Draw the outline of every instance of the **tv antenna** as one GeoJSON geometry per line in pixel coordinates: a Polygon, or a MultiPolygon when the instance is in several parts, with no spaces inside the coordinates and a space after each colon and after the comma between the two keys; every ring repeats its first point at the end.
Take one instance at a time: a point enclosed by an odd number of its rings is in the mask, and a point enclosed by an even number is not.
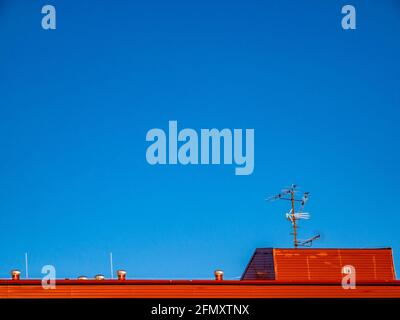
{"type": "Polygon", "coordinates": [[[298,191],[297,189],[297,185],[293,184],[289,187],[284,189],[278,194],[267,199],[269,201],[280,200],[291,201],[291,207],[290,211],[286,214],[286,218],[292,223],[293,231],[293,237],[294,247],[296,248],[300,246],[307,247],[311,247],[314,241],[320,238],[320,235],[318,234],[310,238],[303,240],[298,240],[297,235],[298,222],[297,221],[302,219],[306,220],[310,219],[310,214],[304,211],[305,205],[309,199],[309,192],[304,192],[300,199],[297,195],[298,191]],[[296,211],[296,203],[301,205],[298,211],[296,211]]]}

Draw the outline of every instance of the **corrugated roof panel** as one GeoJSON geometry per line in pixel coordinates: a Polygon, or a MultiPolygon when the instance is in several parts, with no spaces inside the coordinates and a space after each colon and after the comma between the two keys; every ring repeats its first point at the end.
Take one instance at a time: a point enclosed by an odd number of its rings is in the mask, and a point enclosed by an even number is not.
{"type": "MultiPolygon", "coordinates": [[[[317,281],[334,280],[341,281],[342,277],[342,268],[347,265],[351,265],[355,268],[357,281],[376,280],[395,280],[392,255],[392,251],[389,247],[388,249],[274,249],[275,273],[276,280],[304,280],[317,281]]],[[[258,258],[254,257],[255,261],[258,258]]]]}
{"type": "Polygon", "coordinates": [[[5,281],[0,281],[0,298],[53,299],[116,298],[225,298],[400,298],[400,281],[367,283],[358,283],[356,289],[350,290],[344,290],[340,283],[316,283],[308,281],[303,283],[262,280],[258,281],[240,281],[236,280],[208,281],[143,281],[137,280],[113,281],[105,280],[59,281],[55,290],[44,290],[41,284],[41,280],[21,280],[16,283],[11,280],[5,281]]]}

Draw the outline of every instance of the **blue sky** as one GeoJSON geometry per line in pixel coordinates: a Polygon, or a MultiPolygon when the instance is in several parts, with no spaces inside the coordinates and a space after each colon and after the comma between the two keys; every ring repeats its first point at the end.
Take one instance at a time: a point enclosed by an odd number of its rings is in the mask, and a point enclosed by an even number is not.
{"type": "Polygon", "coordinates": [[[29,252],[31,277],[40,277],[41,265],[54,264],[58,277],[93,276],[99,272],[109,276],[108,254],[113,251],[115,268],[125,268],[130,278],[211,278],[216,268],[224,269],[227,278],[239,277],[256,247],[291,247],[290,224],[284,217],[286,203],[267,203],[264,199],[294,182],[312,193],[308,207],[313,220],[301,224],[300,235],[304,238],[318,231],[324,237],[315,247],[393,247],[398,271],[400,258],[399,163],[400,5],[395,1],[350,1],[357,9],[357,30],[345,31],[341,28],[341,8],[348,1],[207,1],[44,1],[0,0],[0,277],[8,277],[11,268],[24,269],[24,253],[29,252]],[[179,128],[255,128],[255,169],[251,176],[234,176],[234,166],[150,166],[146,161],[146,132],[152,128],[167,129],[169,120],[177,120],[179,128]],[[52,3],[57,8],[57,30],[46,31],[41,28],[41,6],[52,3]]]}

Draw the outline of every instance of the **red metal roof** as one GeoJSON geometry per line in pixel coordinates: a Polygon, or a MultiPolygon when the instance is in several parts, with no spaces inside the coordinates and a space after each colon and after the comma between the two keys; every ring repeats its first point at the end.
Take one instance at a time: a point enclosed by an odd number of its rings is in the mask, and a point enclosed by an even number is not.
{"type": "Polygon", "coordinates": [[[376,280],[380,281],[395,280],[395,274],[391,248],[373,249],[333,249],[329,248],[325,249],[307,249],[309,248],[285,249],[259,248],[255,252],[242,277],[245,280],[268,279],[282,280],[313,281],[339,281],[343,278],[342,269],[345,265],[350,265],[355,268],[357,281],[365,281],[376,280]]]}
{"type": "Polygon", "coordinates": [[[76,299],[89,298],[400,298],[400,281],[374,281],[357,283],[356,289],[346,290],[337,282],[329,282],[262,280],[251,281],[229,280],[216,281],[212,280],[129,280],[122,281],[114,280],[58,280],[55,289],[43,289],[40,280],[1,280],[0,285],[0,298],[59,299],[72,298],[76,299]]]}
{"type": "Polygon", "coordinates": [[[395,280],[395,276],[392,257],[392,252],[390,248],[378,249],[282,249],[263,248],[257,249],[247,267],[241,280],[56,280],[56,289],[46,289],[42,287],[41,280],[0,280],[0,298],[43,298],[47,299],[84,298],[400,298],[400,281],[395,280]],[[357,280],[355,289],[346,289],[341,285],[342,273],[342,267],[347,264],[353,265],[356,269],[357,280]]]}

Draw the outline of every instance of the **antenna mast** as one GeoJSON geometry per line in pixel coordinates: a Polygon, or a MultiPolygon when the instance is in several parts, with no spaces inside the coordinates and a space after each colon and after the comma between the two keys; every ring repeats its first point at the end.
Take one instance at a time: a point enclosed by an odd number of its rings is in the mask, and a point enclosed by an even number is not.
{"type": "Polygon", "coordinates": [[[25,274],[27,280],[29,278],[28,271],[28,254],[26,251],[25,256],[25,274]]]}
{"type": "Polygon", "coordinates": [[[113,255],[111,251],[109,256],[110,258],[110,267],[111,279],[115,279],[112,277],[114,277],[113,266],[113,255]]]}
{"type": "Polygon", "coordinates": [[[293,233],[294,239],[294,247],[296,248],[298,247],[297,234],[297,229],[296,222],[297,220],[295,216],[295,190],[296,186],[294,185],[293,184],[290,190],[291,200],[292,210],[291,208],[292,218],[293,233]]]}
{"type": "Polygon", "coordinates": [[[288,188],[284,189],[278,194],[266,200],[285,200],[291,202],[291,208],[290,212],[286,213],[286,218],[292,223],[293,233],[293,240],[294,248],[298,248],[300,246],[312,246],[312,242],[320,238],[319,234],[308,239],[304,240],[297,240],[297,227],[298,229],[297,221],[301,219],[309,220],[311,214],[303,212],[305,204],[308,200],[309,196],[309,192],[304,192],[301,199],[296,198],[297,189],[297,185],[293,184],[288,188]],[[300,208],[298,212],[296,212],[296,203],[300,203],[300,208]]]}

